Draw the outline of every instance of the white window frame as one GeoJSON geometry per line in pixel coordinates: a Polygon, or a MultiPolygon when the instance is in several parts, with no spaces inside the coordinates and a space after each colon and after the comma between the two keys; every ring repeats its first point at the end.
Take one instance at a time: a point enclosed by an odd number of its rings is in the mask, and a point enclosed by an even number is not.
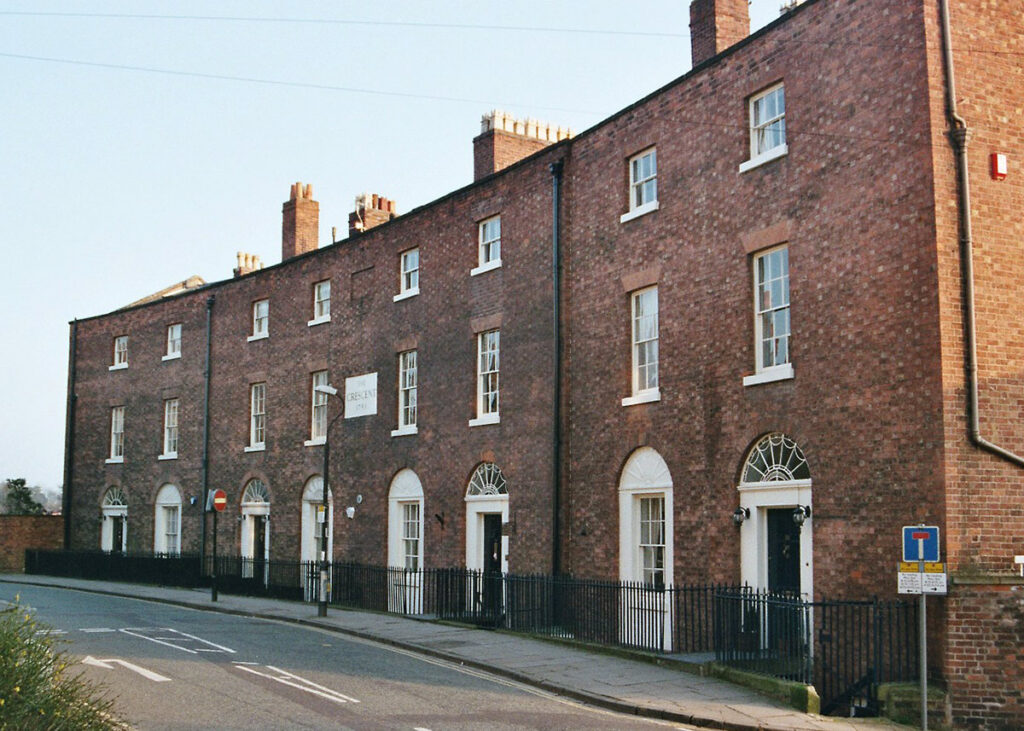
{"type": "Polygon", "coordinates": [[[666,585],[667,570],[666,561],[668,550],[666,543],[667,528],[665,511],[666,497],[664,493],[635,495],[636,545],[637,575],[646,588],[663,589],[666,585]],[[657,505],[660,515],[654,516],[650,509],[657,505]],[[657,535],[650,534],[653,529],[657,529],[657,535]]]}
{"type": "Polygon", "coordinates": [[[501,251],[501,215],[495,215],[483,220],[478,223],[478,266],[471,270],[470,275],[475,276],[502,266],[501,251]]]}
{"type": "Polygon", "coordinates": [[[419,294],[419,249],[416,247],[400,253],[400,270],[399,293],[393,297],[393,301],[399,301],[419,294]]]}
{"type": "Polygon", "coordinates": [[[750,97],[748,102],[750,158],[739,166],[739,172],[741,173],[788,154],[788,145],[786,141],[785,118],[786,117],[784,84],[780,82],[750,97]],[[762,103],[777,94],[781,94],[781,112],[766,119],[760,117],[762,103]],[[770,147],[762,147],[762,135],[774,125],[779,125],[781,129],[781,142],[770,147]]]}
{"type": "Polygon", "coordinates": [[[180,400],[176,398],[164,399],[163,453],[157,458],[163,460],[176,459],[178,455],[180,400]]]}
{"type": "Polygon", "coordinates": [[[327,369],[311,373],[311,424],[310,439],[305,442],[305,446],[323,445],[326,441],[326,431],[328,424],[328,394],[317,390],[318,386],[329,386],[328,373],[327,369]]]}
{"type": "Polygon", "coordinates": [[[392,437],[411,435],[417,433],[418,401],[418,351],[414,349],[398,353],[397,416],[398,428],[391,432],[392,437]]]}
{"type": "Polygon", "coordinates": [[[181,323],[176,323],[168,326],[167,333],[166,352],[162,359],[164,361],[181,358],[181,337],[182,327],[181,323]]]}
{"type": "Polygon", "coordinates": [[[123,463],[124,459],[124,406],[115,406],[111,408],[111,436],[109,457],[106,461],[107,464],[116,464],[123,463]]]}
{"type": "Polygon", "coordinates": [[[246,338],[248,342],[263,339],[269,337],[269,299],[265,298],[253,302],[252,317],[252,334],[246,338]],[[260,311],[262,305],[265,311],[261,314],[260,311]]]}
{"type": "Polygon", "coordinates": [[[129,340],[127,335],[116,336],[113,340],[113,348],[112,365],[107,369],[111,371],[128,368],[128,348],[129,340]]]}
{"type": "Polygon", "coordinates": [[[181,493],[175,485],[167,484],[162,487],[158,493],[156,501],[156,513],[154,527],[154,553],[169,555],[181,555],[181,493]]]}
{"type": "Polygon", "coordinates": [[[743,386],[749,386],[794,378],[791,348],[792,330],[789,279],[788,244],[783,244],[755,253],[753,260],[753,296],[755,367],[755,373],[744,377],[743,386]],[[783,337],[777,338],[774,333],[769,336],[764,331],[763,318],[767,315],[771,316],[785,310],[788,330],[783,337]],[[782,363],[764,363],[764,343],[768,340],[785,339],[786,357],[782,363]],[[761,264],[782,251],[784,255],[784,273],[767,281],[762,281],[761,272],[761,264]],[[785,303],[765,302],[765,295],[770,296],[771,282],[781,281],[785,303]]]}
{"type": "Polygon", "coordinates": [[[244,448],[246,452],[265,450],[266,430],[266,382],[250,383],[250,416],[249,445],[244,448]]]}
{"type": "Polygon", "coordinates": [[[491,329],[477,334],[477,417],[469,421],[469,426],[475,426],[500,423],[500,329],[491,329]],[[493,406],[491,403],[493,393],[493,406]]]}
{"type": "Polygon", "coordinates": [[[657,190],[657,162],[656,147],[652,146],[631,157],[628,162],[629,180],[628,196],[629,211],[620,217],[620,224],[659,209],[657,190]],[[649,160],[650,164],[646,171],[645,162],[649,160]]]}
{"type": "MultiPolygon", "coordinates": [[[[673,481],[665,460],[657,451],[649,447],[641,447],[632,453],[623,468],[619,480],[618,496],[619,512],[619,581],[643,584],[645,579],[641,520],[643,501],[648,498],[663,501],[663,543],[663,573],[664,587],[674,586],[674,567],[675,555],[673,481]]],[[[649,585],[645,591],[630,592],[622,598],[621,608],[626,634],[631,643],[671,651],[673,647],[672,623],[669,619],[672,610],[671,593],[649,585]]]]}
{"type": "Polygon", "coordinates": [[[313,318],[306,324],[310,327],[331,321],[331,279],[326,279],[315,283],[312,290],[313,294],[313,318]]]}
{"type": "Polygon", "coordinates": [[[422,568],[422,505],[420,501],[400,502],[402,533],[401,531],[403,567],[408,570],[417,571],[422,568]]]}
{"type": "Polygon", "coordinates": [[[658,286],[654,285],[631,293],[631,395],[622,400],[622,406],[629,406],[660,400],[660,383],[658,374],[660,365],[659,342],[659,311],[658,286]],[[654,317],[653,337],[644,337],[641,333],[642,318],[654,317]],[[640,301],[653,293],[653,313],[638,314],[640,301]],[[652,366],[649,353],[652,347],[654,352],[653,364],[655,382],[653,386],[643,378],[644,371],[652,366]],[[641,365],[641,353],[647,354],[644,365],[641,365]]]}

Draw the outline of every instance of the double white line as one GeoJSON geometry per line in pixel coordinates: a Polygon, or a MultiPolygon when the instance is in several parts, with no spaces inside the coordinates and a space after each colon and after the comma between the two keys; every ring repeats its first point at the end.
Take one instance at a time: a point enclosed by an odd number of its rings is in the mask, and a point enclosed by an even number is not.
{"type": "Polygon", "coordinates": [[[232,664],[239,669],[258,676],[269,679],[332,701],[338,703],[360,703],[358,699],[348,696],[274,666],[264,666],[275,674],[264,673],[252,667],[255,663],[236,662],[232,664]]]}

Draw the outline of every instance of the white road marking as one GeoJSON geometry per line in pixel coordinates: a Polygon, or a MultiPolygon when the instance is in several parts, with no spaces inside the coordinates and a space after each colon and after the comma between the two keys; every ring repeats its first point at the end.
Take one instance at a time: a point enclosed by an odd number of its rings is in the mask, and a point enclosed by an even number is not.
{"type": "Polygon", "coordinates": [[[112,628],[80,628],[79,632],[80,631],[86,633],[112,633],[118,631],[112,628]]]}
{"type": "Polygon", "coordinates": [[[198,642],[204,643],[227,653],[234,654],[236,651],[232,649],[201,638],[197,636],[171,629],[173,630],[169,630],[182,636],[190,638],[198,642]]]}
{"type": "Polygon", "coordinates": [[[243,663],[234,663],[234,666],[241,670],[257,675],[338,703],[358,703],[361,701],[276,667],[267,665],[266,667],[279,675],[273,675],[261,672],[243,663]]]}
{"type": "Polygon", "coordinates": [[[414,727],[413,731],[430,731],[432,730],[425,727],[414,727]]]}
{"type": "Polygon", "coordinates": [[[172,679],[146,669],[124,660],[115,658],[99,659],[87,655],[82,661],[83,664],[89,665],[106,669],[114,669],[114,664],[118,664],[155,682],[168,682],[172,679]]]}
{"type": "Polygon", "coordinates": [[[177,649],[193,654],[198,654],[196,651],[167,642],[162,641],[155,638],[144,635],[129,629],[122,628],[118,631],[120,632],[146,640],[177,649]]]}
{"type": "Polygon", "coordinates": [[[220,652],[235,654],[235,650],[201,638],[193,635],[169,628],[122,628],[120,632],[156,643],[184,651],[190,654],[197,654],[201,652],[220,652]],[[183,642],[182,637],[209,646],[192,649],[179,644],[183,642]],[[144,634],[144,632],[173,633],[177,636],[168,636],[156,637],[144,634]]]}

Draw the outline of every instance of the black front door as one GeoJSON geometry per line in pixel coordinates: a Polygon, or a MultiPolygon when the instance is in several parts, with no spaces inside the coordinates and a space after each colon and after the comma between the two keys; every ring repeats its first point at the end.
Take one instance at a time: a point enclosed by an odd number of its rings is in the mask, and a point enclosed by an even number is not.
{"type": "Polygon", "coordinates": [[[486,618],[496,620],[500,616],[501,596],[501,528],[502,522],[500,514],[483,514],[483,570],[482,609],[486,618]]]}
{"type": "Polygon", "coordinates": [[[111,518],[112,522],[112,540],[111,551],[114,553],[121,553],[123,548],[124,538],[124,531],[125,517],[121,516],[115,516],[111,518]]]}
{"type": "Polygon", "coordinates": [[[767,513],[767,555],[768,589],[773,592],[787,592],[800,593],[800,527],[792,519],[793,508],[769,509],[767,513]]]}
{"type": "Polygon", "coordinates": [[[266,584],[266,538],[267,516],[251,516],[254,521],[253,558],[253,578],[260,584],[266,584]]]}

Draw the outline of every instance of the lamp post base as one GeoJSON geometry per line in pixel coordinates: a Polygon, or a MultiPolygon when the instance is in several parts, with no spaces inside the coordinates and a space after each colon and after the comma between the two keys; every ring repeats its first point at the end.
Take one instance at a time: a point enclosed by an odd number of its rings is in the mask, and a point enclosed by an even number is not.
{"type": "Polygon", "coordinates": [[[327,617],[328,591],[328,571],[326,565],[322,565],[320,572],[319,598],[318,607],[318,617],[327,617]]]}

